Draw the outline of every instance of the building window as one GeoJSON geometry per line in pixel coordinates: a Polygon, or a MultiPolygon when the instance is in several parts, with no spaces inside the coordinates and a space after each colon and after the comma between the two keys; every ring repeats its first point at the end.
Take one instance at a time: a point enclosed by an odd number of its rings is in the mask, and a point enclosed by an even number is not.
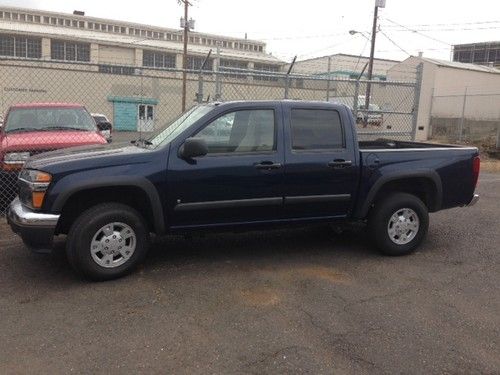
{"type": "MultiPolygon", "coordinates": [[[[262,72],[269,72],[274,73],[279,72],[279,66],[277,65],[265,64],[259,63],[255,63],[254,66],[254,70],[262,72]]],[[[269,76],[265,75],[255,75],[253,80],[268,81],[277,81],[278,77],[269,76]]]]}
{"type": "Polygon", "coordinates": [[[144,50],[143,53],[143,66],[149,67],[164,68],[176,68],[176,55],[174,54],[164,53],[152,51],[144,50]]]}
{"type": "Polygon", "coordinates": [[[126,66],[121,66],[103,65],[99,65],[99,72],[104,73],[110,74],[127,75],[134,75],[135,73],[135,68],[126,66]]]}
{"type": "MultiPolygon", "coordinates": [[[[220,66],[219,70],[222,72],[238,72],[241,70],[246,70],[248,66],[247,67],[247,62],[235,60],[231,60],[221,59],[220,62],[220,66]]],[[[225,76],[235,78],[245,79],[246,77],[240,74],[225,74],[225,76]]]]}
{"type": "Polygon", "coordinates": [[[21,36],[16,36],[0,35],[0,56],[12,56],[24,58],[41,58],[41,39],[21,36]]]}
{"type": "Polygon", "coordinates": [[[53,60],[74,61],[86,62],[90,61],[90,44],[86,43],[78,43],[69,41],[53,40],[51,42],[51,57],[53,60]]]}
{"type": "MultiPolygon", "coordinates": [[[[187,69],[192,70],[200,70],[203,63],[205,59],[205,57],[195,56],[188,56],[187,61],[187,69]]],[[[209,59],[206,64],[204,68],[205,71],[209,71],[213,70],[213,59],[209,59]]]]}

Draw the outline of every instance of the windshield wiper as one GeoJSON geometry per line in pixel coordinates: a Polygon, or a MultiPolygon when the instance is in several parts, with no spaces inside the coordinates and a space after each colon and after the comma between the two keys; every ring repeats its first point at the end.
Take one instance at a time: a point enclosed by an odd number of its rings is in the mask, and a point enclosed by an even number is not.
{"type": "Polygon", "coordinates": [[[79,128],[75,127],[57,126],[53,126],[51,127],[47,127],[39,130],[47,131],[56,130],[70,130],[85,131],[89,131],[89,129],[79,128]]]}
{"type": "Polygon", "coordinates": [[[24,127],[22,128],[6,129],[6,133],[23,132],[33,132],[38,130],[36,129],[30,128],[26,128],[24,127]]]}

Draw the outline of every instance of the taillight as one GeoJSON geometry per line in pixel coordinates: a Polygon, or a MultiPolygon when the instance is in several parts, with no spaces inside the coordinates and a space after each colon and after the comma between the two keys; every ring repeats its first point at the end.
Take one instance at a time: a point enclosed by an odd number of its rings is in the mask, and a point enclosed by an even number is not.
{"type": "Polygon", "coordinates": [[[480,158],[479,156],[475,156],[473,160],[473,164],[472,168],[473,172],[473,182],[475,188],[477,185],[479,175],[480,171],[480,158]]]}

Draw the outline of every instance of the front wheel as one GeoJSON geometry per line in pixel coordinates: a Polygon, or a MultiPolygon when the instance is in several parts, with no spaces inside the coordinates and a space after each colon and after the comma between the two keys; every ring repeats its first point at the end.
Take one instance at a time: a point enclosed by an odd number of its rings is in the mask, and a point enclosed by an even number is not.
{"type": "Polygon", "coordinates": [[[97,205],[88,209],[79,216],[72,225],[67,238],[67,256],[74,269],[89,279],[101,281],[118,278],[130,272],[144,258],[149,246],[149,232],[141,215],[131,207],[122,204],[110,203],[97,205]]]}
{"type": "Polygon", "coordinates": [[[428,229],[429,221],[428,210],[424,203],[417,197],[413,195],[405,193],[394,193],[376,203],[372,210],[369,217],[368,224],[369,232],[377,247],[384,254],[394,256],[405,255],[413,252],[424,239],[428,229]]]}

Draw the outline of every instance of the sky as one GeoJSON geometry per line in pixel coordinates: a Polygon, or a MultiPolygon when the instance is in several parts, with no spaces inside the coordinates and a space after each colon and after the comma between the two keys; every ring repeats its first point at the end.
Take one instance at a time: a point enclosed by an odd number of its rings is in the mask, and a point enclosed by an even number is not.
{"type": "MultiPolygon", "coordinates": [[[[238,37],[261,40],[267,43],[267,52],[285,61],[290,61],[296,55],[298,60],[338,53],[369,56],[369,41],[373,20],[374,0],[349,0],[345,1],[325,0],[292,1],[280,0],[191,0],[190,15],[196,22],[195,31],[238,37]],[[350,36],[349,30],[355,30],[360,32],[350,36]]],[[[402,60],[421,51],[428,57],[450,60],[452,44],[500,40],[500,2],[496,0],[461,1],[457,0],[386,0],[386,7],[379,9],[379,29],[376,40],[376,57],[402,60]]],[[[0,0],[0,4],[71,13],[76,9],[85,11],[86,15],[175,28],[179,28],[179,19],[184,10],[177,0],[105,1],[99,0],[0,0]]]]}

